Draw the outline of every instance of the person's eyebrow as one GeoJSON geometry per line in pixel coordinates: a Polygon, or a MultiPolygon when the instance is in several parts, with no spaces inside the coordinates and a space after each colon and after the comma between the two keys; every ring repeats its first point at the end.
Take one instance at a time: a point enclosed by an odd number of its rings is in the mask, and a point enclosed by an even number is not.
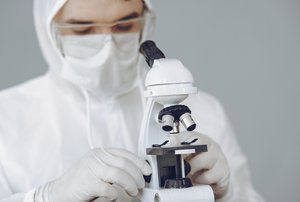
{"type": "MultiPolygon", "coordinates": [[[[73,18],[66,20],[66,23],[75,24],[87,24],[96,23],[93,21],[89,20],[85,20],[73,18]]],[[[136,12],[133,12],[129,14],[114,21],[115,22],[123,20],[127,20],[139,17],[140,15],[140,14],[136,12]]]]}
{"type": "Polygon", "coordinates": [[[125,16],[126,17],[123,17],[115,21],[127,20],[139,17],[141,15],[136,12],[134,12],[130,14],[125,16]]]}

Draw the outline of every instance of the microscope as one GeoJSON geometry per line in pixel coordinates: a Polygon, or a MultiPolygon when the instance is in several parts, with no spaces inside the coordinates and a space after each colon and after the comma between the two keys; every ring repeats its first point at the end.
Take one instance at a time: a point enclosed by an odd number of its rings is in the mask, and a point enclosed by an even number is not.
{"type": "Polygon", "coordinates": [[[188,142],[182,140],[181,136],[190,134],[197,127],[192,117],[192,113],[188,106],[181,104],[189,95],[197,93],[197,88],[193,86],[193,77],[189,70],[177,59],[167,59],[161,50],[157,48],[153,41],[144,41],[140,47],[140,53],[144,56],[147,63],[151,69],[147,74],[145,82],[146,89],[143,96],[147,99],[139,140],[139,156],[145,159],[152,167],[152,172],[151,176],[145,176],[146,186],[141,193],[140,200],[143,202],[214,202],[214,195],[210,186],[206,185],[200,185],[194,186],[191,181],[187,176],[190,170],[190,165],[184,159],[185,155],[195,154],[203,152],[207,152],[207,145],[194,144],[198,139],[194,139],[188,142]]]}

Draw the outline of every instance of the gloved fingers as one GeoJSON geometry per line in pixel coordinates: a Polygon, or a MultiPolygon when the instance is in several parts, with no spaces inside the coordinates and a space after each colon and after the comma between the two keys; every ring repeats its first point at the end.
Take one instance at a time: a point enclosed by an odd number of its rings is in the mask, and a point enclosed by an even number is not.
{"type": "Polygon", "coordinates": [[[113,201],[117,199],[118,197],[118,193],[117,191],[112,185],[101,180],[99,180],[97,188],[94,188],[94,191],[90,193],[90,196],[94,196],[96,198],[100,197],[104,197],[108,199],[109,201],[113,201]]]}
{"type": "Polygon", "coordinates": [[[151,166],[144,160],[139,157],[136,155],[126,150],[114,149],[110,149],[108,150],[111,154],[122,157],[127,159],[135,165],[140,169],[143,175],[150,175],[152,172],[151,166]]]}
{"type": "Polygon", "coordinates": [[[227,191],[229,186],[230,176],[229,171],[225,168],[217,166],[216,166],[210,170],[206,171],[202,173],[198,176],[194,176],[192,177],[192,181],[196,184],[206,184],[211,185],[212,188],[216,199],[220,198],[220,197],[224,196],[227,191]]]}
{"type": "Polygon", "coordinates": [[[137,185],[137,187],[141,189],[142,188],[145,186],[145,182],[141,171],[136,165],[132,163],[129,159],[122,157],[122,155],[117,155],[111,153],[114,153],[106,150],[105,149],[104,155],[99,155],[98,158],[99,158],[106,164],[111,167],[115,167],[120,169],[127,173],[132,179],[134,179],[137,185]]]}
{"type": "Polygon", "coordinates": [[[97,179],[102,180],[108,183],[115,184],[117,184],[125,189],[125,190],[129,195],[134,196],[138,193],[138,189],[137,184],[133,178],[126,172],[122,169],[115,167],[112,166],[104,162],[101,157],[105,156],[105,155],[101,149],[96,149],[92,151],[92,153],[91,157],[87,164],[97,179]]]}
{"type": "Polygon", "coordinates": [[[200,171],[207,170],[211,169],[215,164],[217,162],[217,158],[215,156],[208,152],[205,152],[194,155],[187,156],[185,160],[190,164],[191,168],[190,174],[192,175],[200,171]]]}
{"type": "Polygon", "coordinates": [[[209,184],[207,185],[219,184],[223,178],[229,176],[229,172],[225,165],[224,167],[223,164],[218,162],[210,169],[198,174],[192,175],[192,179],[194,183],[199,184],[209,184]]]}
{"type": "Polygon", "coordinates": [[[98,172],[99,178],[108,183],[112,184],[116,184],[123,188],[130,196],[136,196],[138,193],[138,188],[136,183],[134,179],[128,174],[121,169],[107,166],[107,170],[106,168],[104,173],[103,171],[98,172]]]}

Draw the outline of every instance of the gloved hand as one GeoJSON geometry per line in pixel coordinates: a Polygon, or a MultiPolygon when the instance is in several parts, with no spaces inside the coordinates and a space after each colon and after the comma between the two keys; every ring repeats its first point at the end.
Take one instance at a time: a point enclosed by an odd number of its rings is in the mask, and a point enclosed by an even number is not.
{"type": "Polygon", "coordinates": [[[190,142],[195,139],[199,139],[193,144],[207,144],[208,150],[209,151],[198,154],[191,154],[184,159],[191,165],[191,170],[188,176],[194,184],[202,184],[211,185],[216,199],[222,198],[227,192],[229,187],[230,177],[230,173],[228,164],[225,156],[222,151],[220,147],[217,143],[207,136],[196,132],[187,132],[183,134],[184,139],[181,139],[181,141],[190,142]]]}
{"type": "Polygon", "coordinates": [[[145,182],[143,176],[151,174],[151,168],[147,162],[139,158],[135,155],[128,151],[120,149],[93,149],[87,154],[73,167],[58,179],[48,183],[45,185],[38,188],[35,193],[35,202],[54,202],[58,201],[69,202],[80,201],[82,202],[87,201],[91,201],[99,197],[104,197],[110,200],[115,200],[118,198],[118,194],[116,190],[113,186],[115,184],[122,188],[131,196],[136,196],[138,193],[138,189],[144,188],[145,182]]]}

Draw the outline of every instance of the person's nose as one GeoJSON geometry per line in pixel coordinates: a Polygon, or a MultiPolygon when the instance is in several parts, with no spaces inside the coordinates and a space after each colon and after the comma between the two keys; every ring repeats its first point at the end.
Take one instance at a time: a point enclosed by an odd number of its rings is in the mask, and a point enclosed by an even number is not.
{"type": "Polygon", "coordinates": [[[112,34],[112,28],[110,27],[102,27],[99,29],[99,33],[102,34],[112,34]]]}

